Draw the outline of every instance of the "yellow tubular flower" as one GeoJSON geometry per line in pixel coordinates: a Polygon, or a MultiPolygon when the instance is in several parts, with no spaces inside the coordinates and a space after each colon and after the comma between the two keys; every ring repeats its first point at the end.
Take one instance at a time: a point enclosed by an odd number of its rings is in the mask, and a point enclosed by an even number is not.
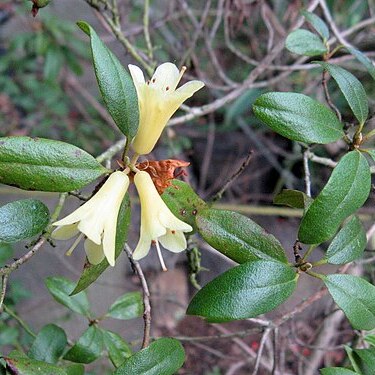
{"type": "Polygon", "coordinates": [[[158,254],[163,270],[167,270],[160,252],[159,240],[163,247],[173,252],[177,253],[185,250],[187,246],[186,239],[183,232],[189,232],[193,230],[191,226],[178,219],[172,213],[161,198],[156,189],[149,174],[141,170],[135,174],[134,181],[140,198],[141,208],[141,217],[140,238],[132,257],[137,260],[146,257],[153,242],[156,246],[158,254]]]}
{"type": "Polygon", "coordinates": [[[106,257],[109,264],[114,267],[115,261],[115,247],[117,220],[119,209],[129,185],[129,178],[125,173],[118,171],[111,174],[107,180],[97,193],[88,201],[72,213],[63,219],[52,224],[59,227],[52,233],[52,238],[63,240],[71,238],[81,232],[81,233],[67,253],[69,256],[85,234],[87,238],[84,245],[88,259],[91,264],[98,264],[106,257]]]}
{"type": "Polygon", "coordinates": [[[135,152],[140,155],[150,153],[154,147],[168,121],[180,106],[183,102],[204,86],[203,82],[196,80],[191,81],[185,84],[176,90],[176,88],[186,68],[184,66],[179,73],[177,66],[168,62],[159,66],[150,80],[146,83],[143,73],[140,68],[134,65],[129,65],[129,69],[137,92],[140,116],[139,127],[137,134],[132,145],[135,152]]]}

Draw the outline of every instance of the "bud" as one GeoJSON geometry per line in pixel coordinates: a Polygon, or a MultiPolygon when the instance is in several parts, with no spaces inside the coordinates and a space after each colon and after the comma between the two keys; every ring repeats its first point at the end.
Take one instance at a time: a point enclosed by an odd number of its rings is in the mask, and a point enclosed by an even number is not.
{"type": "Polygon", "coordinates": [[[50,0],[30,0],[33,2],[33,6],[31,11],[34,18],[36,16],[40,8],[42,8],[46,6],[50,3],[50,0]]]}

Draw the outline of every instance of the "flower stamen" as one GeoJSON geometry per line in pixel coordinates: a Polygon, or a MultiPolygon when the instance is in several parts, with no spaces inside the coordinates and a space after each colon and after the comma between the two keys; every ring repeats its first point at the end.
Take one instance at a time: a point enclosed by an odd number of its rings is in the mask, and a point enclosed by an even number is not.
{"type": "Polygon", "coordinates": [[[177,86],[180,81],[182,78],[182,77],[187,69],[187,67],[186,66],[182,66],[181,70],[180,70],[176,85],[177,86]]]}
{"type": "Polygon", "coordinates": [[[166,272],[167,270],[161,251],[160,246],[158,241],[157,240],[152,242],[155,242],[155,247],[156,245],[157,252],[161,266],[163,271],[166,272]]]}
{"type": "Polygon", "coordinates": [[[76,239],[72,245],[67,251],[66,254],[67,256],[71,256],[72,254],[72,253],[78,245],[80,241],[81,241],[84,236],[84,235],[82,232],[76,239]]]}

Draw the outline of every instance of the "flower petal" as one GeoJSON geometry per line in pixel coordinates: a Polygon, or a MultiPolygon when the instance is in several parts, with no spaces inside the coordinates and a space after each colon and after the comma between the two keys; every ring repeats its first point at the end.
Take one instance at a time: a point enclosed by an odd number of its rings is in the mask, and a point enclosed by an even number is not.
{"type": "Polygon", "coordinates": [[[141,236],[136,247],[136,248],[133,253],[133,259],[138,260],[142,259],[143,258],[149,253],[152,241],[151,238],[146,235],[141,233],[141,236]]]}
{"type": "Polygon", "coordinates": [[[194,80],[195,81],[190,81],[186,83],[175,91],[174,93],[170,95],[166,98],[166,102],[169,107],[169,108],[174,109],[173,113],[180,107],[182,103],[192,96],[193,94],[199,90],[204,87],[204,83],[202,81],[194,80]]]}
{"type": "Polygon", "coordinates": [[[110,218],[109,217],[104,227],[103,242],[103,248],[104,254],[107,259],[108,263],[113,267],[115,264],[115,254],[116,238],[117,216],[116,214],[116,217],[110,218]]]}
{"type": "Polygon", "coordinates": [[[88,239],[86,239],[84,243],[84,246],[87,257],[90,263],[91,264],[96,265],[102,262],[102,261],[105,257],[103,250],[103,246],[95,244],[95,243],[88,239]]]}
{"type": "Polygon", "coordinates": [[[186,232],[191,232],[193,229],[190,225],[182,221],[172,214],[172,213],[166,205],[165,204],[165,209],[159,212],[158,217],[160,222],[167,228],[172,230],[176,230],[186,232]]]}
{"type": "Polygon", "coordinates": [[[105,217],[94,213],[94,214],[79,222],[78,227],[79,231],[85,234],[90,240],[94,242],[98,245],[100,245],[102,241],[102,235],[104,228],[104,223],[105,217]]]}
{"type": "Polygon", "coordinates": [[[178,69],[176,65],[172,63],[168,62],[164,63],[157,67],[150,81],[150,86],[160,90],[163,92],[174,91],[180,79],[180,74],[178,69]]]}
{"type": "Polygon", "coordinates": [[[145,84],[145,80],[144,75],[142,71],[139,67],[135,65],[129,64],[128,66],[131,76],[136,87],[140,85],[145,84]]]}
{"type": "Polygon", "coordinates": [[[90,212],[91,204],[89,205],[87,204],[91,201],[88,201],[73,212],[64,218],[60,220],[53,223],[52,225],[57,226],[63,226],[77,223],[85,217],[90,215],[90,212]]]}
{"type": "Polygon", "coordinates": [[[186,249],[187,245],[186,239],[182,231],[174,231],[168,230],[166,234],[166,235],[159,237],[159,241],[164,248],[172,252],[177,253],[182,251],[186,249]]]}
{"type": "Polygon", "coordinates": [[[60,240],[67,240],[72,238],[77,235],[78,235],[79,231],[77,227],[79,225],[75,224],[71,224],[67,225],[59,226],[52,232],[51,236],[53,239],[60,240]]]}

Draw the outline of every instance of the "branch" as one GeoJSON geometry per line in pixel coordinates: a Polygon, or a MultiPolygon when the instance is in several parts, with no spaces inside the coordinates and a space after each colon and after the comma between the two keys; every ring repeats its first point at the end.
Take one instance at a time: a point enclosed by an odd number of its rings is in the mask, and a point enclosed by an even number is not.
{"type": "Polygon", "coordinates": [[[142,269],[140,265],[137,261],[133,259],[132,255],[132,251],[126,243],[124,249],[128,257],[133,268],[136,272],[141,283],[143,294],[144,314],[143,312],[144,326],[144,333],[142,345],[142,349],[147,347],[150,342],[151,320],[151,313],[150,294],[147,282],[142,269]]]}

